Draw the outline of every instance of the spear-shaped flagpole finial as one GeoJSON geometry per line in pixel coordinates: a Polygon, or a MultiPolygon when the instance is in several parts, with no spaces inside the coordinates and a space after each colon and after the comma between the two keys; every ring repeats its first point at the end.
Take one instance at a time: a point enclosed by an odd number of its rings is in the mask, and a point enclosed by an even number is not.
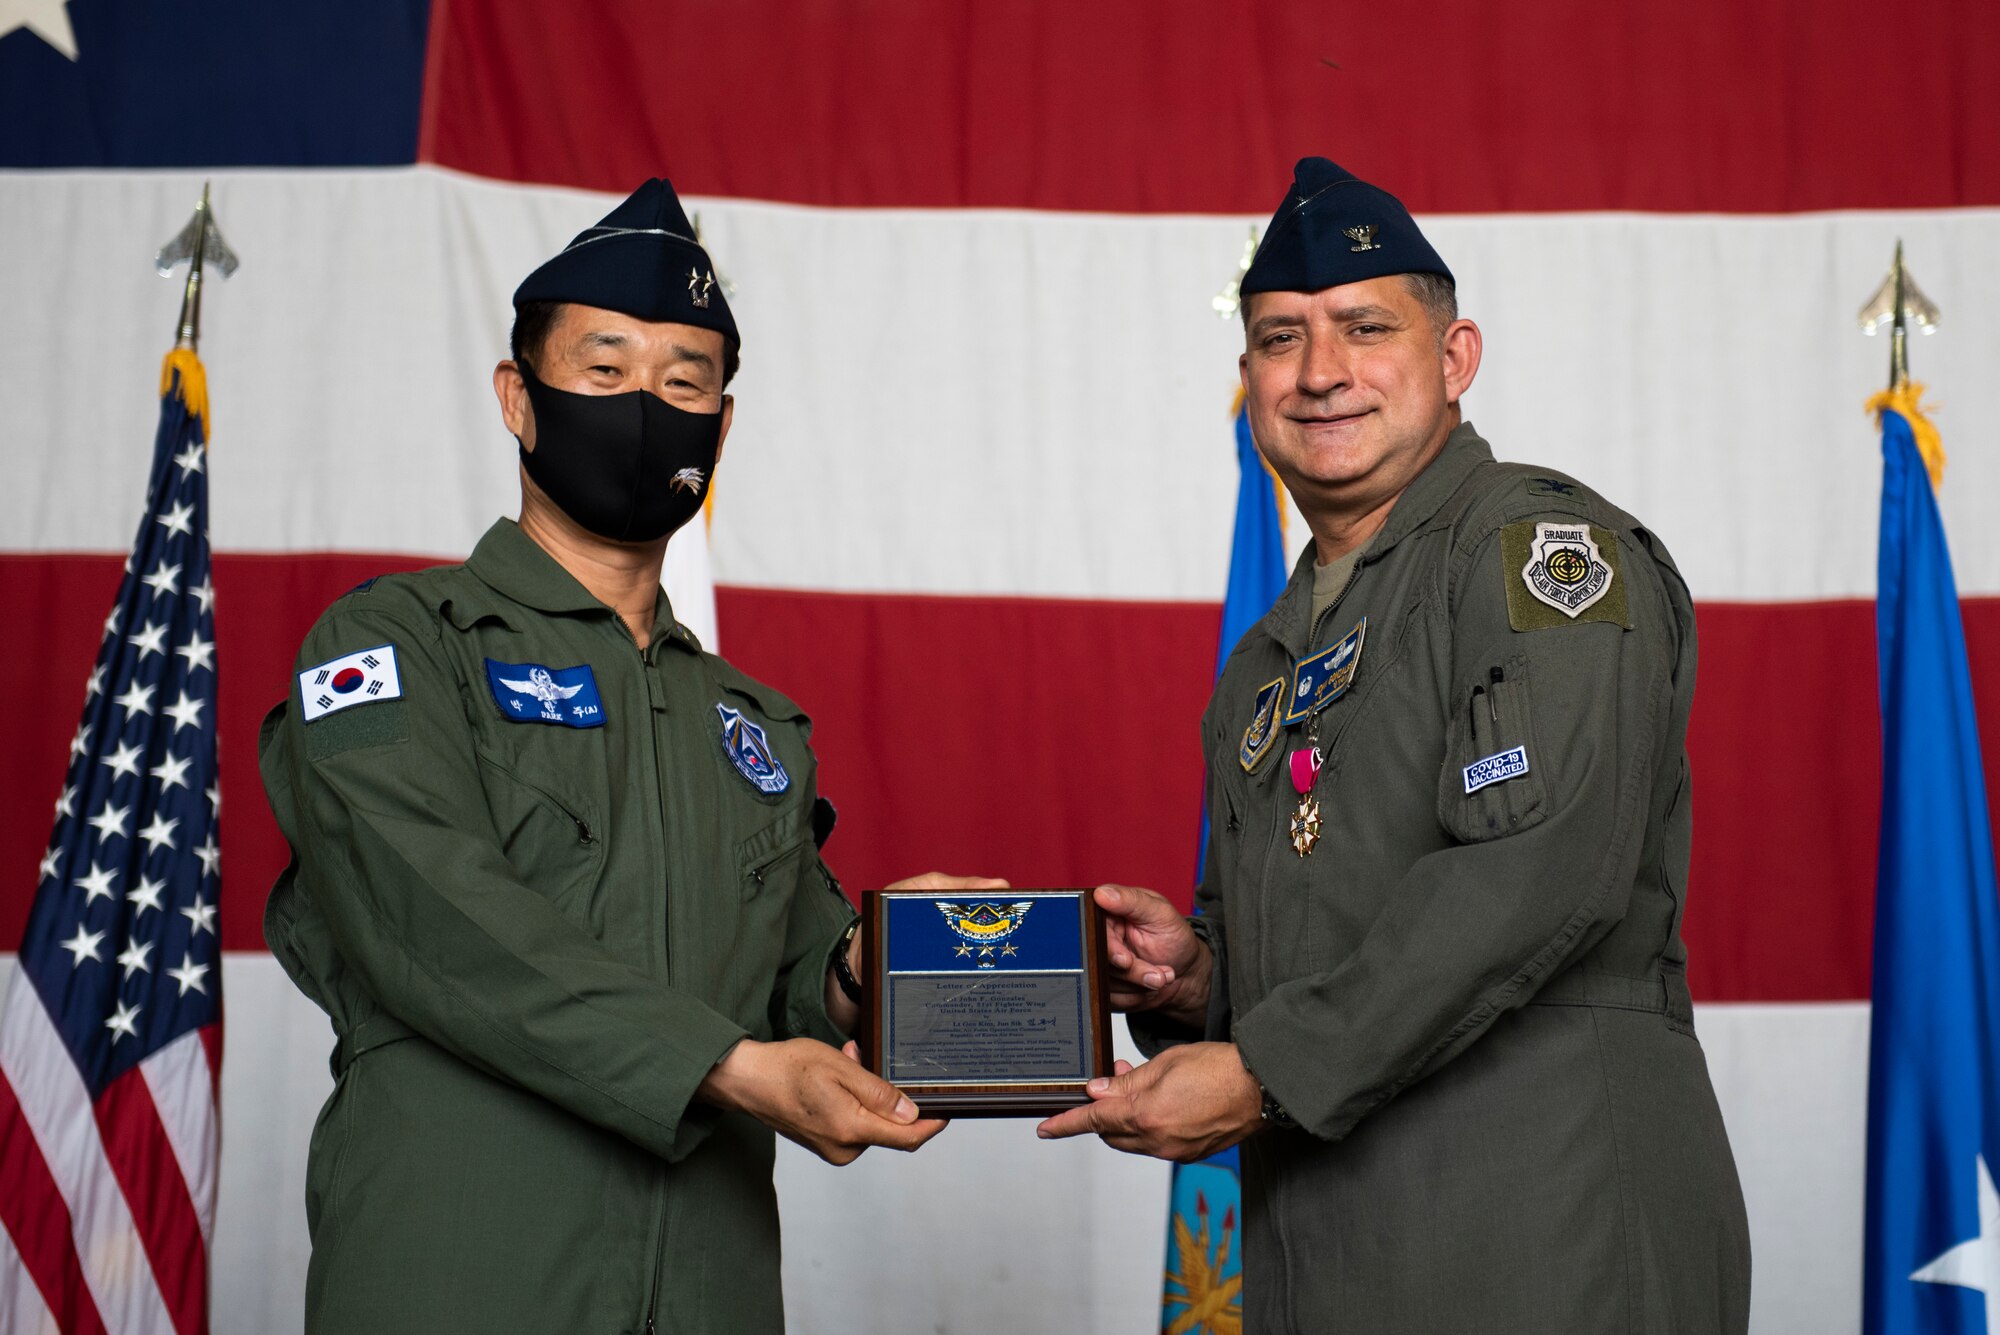
{"type": "Polygon", "coordinates": [[[1212,299],[1212,308],[1220,318],[1227,320],[1237,315],[1241,305],[1240,285],[1254,260],[1259,244],[1258,228],[1253,223],[1248,230],[1248,238],[1235,274],[1218,295],[1212,299]]]}
{"type": "Polygon", "coordinates": [[[224,240],[215,222],[210,197],[209,183],[205,182],[202,196],[191,219],[176,236],[158,250],[155,259],[155,270],[163,277],[170,276],[174,265],[186,260],[189,267],[176,333],[175,346],[196,349],[199,337],[201,289],[205,263],[214,265],[225,278],[233,274],[240,261],[224,240]]]}
{"type": "Polygon", "coordinates": [[[1926,335],[1935,332],[1941,317],[1938,307],[1918,287],[1904,265],[1902,241],[1898,239],[1889,273],[1858,315],[1864,333],[1872,336],[1885,324],[1891,328],[1890,368],[1890,389],[1901,389],[1909,383],[1907,343],[1908,327],[1913,324],[1926,335]]]}

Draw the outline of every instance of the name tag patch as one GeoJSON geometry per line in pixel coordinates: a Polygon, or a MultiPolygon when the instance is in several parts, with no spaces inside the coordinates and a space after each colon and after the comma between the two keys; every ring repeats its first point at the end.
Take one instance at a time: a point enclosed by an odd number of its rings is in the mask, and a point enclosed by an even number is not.
{"type": "Polygon", "coordinates": [[[1287,727],[1339,699],[1351,687],[1360,659],[1366,626],[1366,617],[1329,648],[1295,663],[1291,675],[1289,692],[1291,703],[1282,721],[1287,727]]]}
{"type": "Polygon", "coordinates": [[[398,698],[402,695],[394,645],[386,644],[345,655],[307,669],[298,675],[302,721],[311,723],[327,715],[352,706],[398,698]]]}
{"type": "Polygon", "coordinates": [[[1529,764],[1524,745],[1520,745],[1477,761],[1463,769],[1465,795],[1469,795],[1494,784],[1526,775],[1529,771],[1529,764]]]}
{"type": "Polygon", "coordinates": [[[718,703],[715,707],[721,721],[721,740],[725,753],[739,773],[763,794],[772,795],[784,792],[790,785],[789,775],[770,747],[765,730],[735,709],[718,703]]]}
{"type": "Polygon", "coordinates": [[[588,664],[554,669],[536,663],[510,664],[487,659],[485,665],[491,691],[503,715],[513,722],[553,724],[582,729],[602,726],[606,719],[592,670],[588,664]]]}

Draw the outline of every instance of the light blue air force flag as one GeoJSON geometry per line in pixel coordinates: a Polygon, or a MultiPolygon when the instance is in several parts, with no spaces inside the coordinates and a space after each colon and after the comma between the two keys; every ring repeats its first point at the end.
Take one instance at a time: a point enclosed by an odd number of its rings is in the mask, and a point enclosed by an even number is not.
{"type": "Polygon", "coordinates": [[[1866,1335],[1979,1332],[2000,1335],[2000,1206],[1993,1175],[2000,1162],[2000,920],[1991,832],[1965,644],[1951,565],[1936,503],[1907,418],[1886,408],[1881,414],[1884,462],[1877,609],[1884,743],[1884,786],[1875,927],[1867,1170],[1864,1321],[1866,1335]]]}

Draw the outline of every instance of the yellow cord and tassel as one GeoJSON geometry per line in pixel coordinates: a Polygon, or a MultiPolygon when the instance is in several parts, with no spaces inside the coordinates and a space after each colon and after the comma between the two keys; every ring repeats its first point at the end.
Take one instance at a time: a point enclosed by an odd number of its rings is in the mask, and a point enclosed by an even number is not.
{"type": "Polygon", "coordinates": [[[1866,410],[1878,418],[1884,408],[1899,413],[1909,422],[1916,446],[1928,472],[1934,491],[1941,487],[1946,460],[1939,431],[1929,419],[1920,402],[1925,388],[1921,383],[1906,380],[1901,385],[1877,393],[1866,402],[1866,410]]]}
{"type": "Polygon", "coordinates": [[[209,406],[204,367],[193,349],[185,347],[176,347],[167,354],[162,365],[160,393],[162,397],[175,392],[175,372],[179,373],[179,396],[190,416],[199,420],[201,437],[205,446],[210,432],[209,406]]]}

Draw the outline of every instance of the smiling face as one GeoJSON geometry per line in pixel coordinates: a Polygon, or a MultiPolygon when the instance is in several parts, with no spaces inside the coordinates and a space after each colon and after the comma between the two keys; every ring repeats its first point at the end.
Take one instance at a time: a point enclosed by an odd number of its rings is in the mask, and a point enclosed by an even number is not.
{"type": "Polygon", "coordinates": [[[1370,535],[1395,499],[1437,454],[1459,419],[1458,401],[1477,371],[1481,343],[1476,325],[1459,319],[1440,330],[1403,276],[1394,275],[1312,292],[1264,292],[1248,297],[1245,350],[1239,365],[1253,438],[1321,540],[1322,560],[1340,554],[1370,535]],[[1353,542],[1328,543],[1325,526],[1348,528],[1371,517],[1376,521],[1353,542]]]}
{"type": "MultiPolygon", "coordinates": [[[[579,394],[608,395],[643,389],[686,411],[704,413],[722,412],[725,437],[734,404],[725,392],[725,337],[715,330],[676,323],[646,321],[623,313],[577,304],[563,304],[532,361],[532,372],[547,385],[579,394]]],[[[496,367],[494,383],[508,430],[531,452],[535,444],[533,414],[522,378],[525,369],[509,359],[496,367]]]]}

